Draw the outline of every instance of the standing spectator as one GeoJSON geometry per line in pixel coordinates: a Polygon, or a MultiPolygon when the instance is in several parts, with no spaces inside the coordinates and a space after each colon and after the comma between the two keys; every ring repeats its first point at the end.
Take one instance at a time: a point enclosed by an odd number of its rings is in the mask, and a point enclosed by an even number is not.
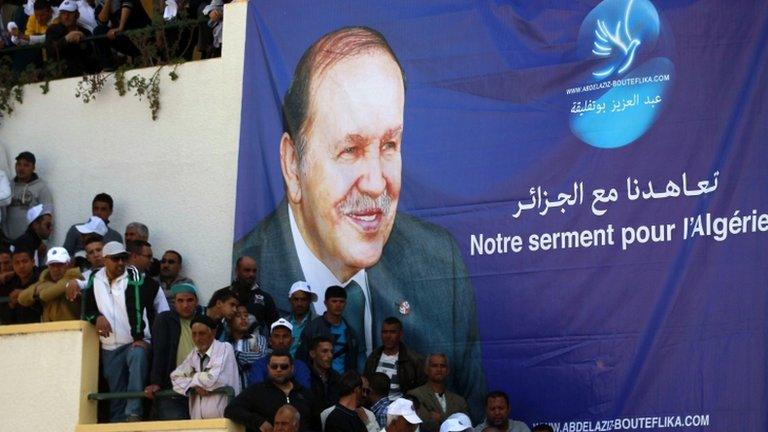
{"type": "Polygon", "coordinates": [[[101,39],[97,44],[102,66],[107,70],[113,70],[115,66],[112,49],[131,57],[140,57],[141,53],[134,43],[125,35],[120,33],[124,31],[143,28],[150,24],[150,19],[139,0],[100,0],[95,9],[98,26],[93,30],[94,35],[106,35],[107,39],[101,39]]]}
{"type": "MultiPolygon", "coordinates": [[[[131,222],[126,227],[124,237],[126,243],[137,240],[149,241],[149,229],[145,224],[138,222],[131,222]]],[[[153,257],[152,262],[147,272],[147,274],[156,279],[160,274],[160,270],[161,264],[159,259],[153,257]]]]}
{"type": "Polygon", "coordinates": [[[338,403],[322,412],[320,419],[323,432],[366,432],[379,430],[374,414],[360,406],[363,395],[363,381],[360,375],[354,370],[350,370],[341,375],[340,380],[339,391],[340,397],[338,403]]]}
{"type": "Polygon", "coordinates": [[[390,400],[388,396],[390,391],[390,378],[384,373],[376,372],[370,375],[368,379],[369,379],[371,390],[369,395],[372,402],[371,410],[374,414],[378,423],[381,428],[385,428],[387,425],[387,413],[390,400]]]}
{"type": "Polygon", "coordinates": [[[15,239],[25,232],[28,225],[26,218],[29,209],[40,204],[53,206],[53,200],[45,182],[35,173],[36,159],[32,152],[24,151],[17,156],[15,166],[16,175],[13,180],[12,189],[12,201],[8,208],[7,217],[5,221],[5,234],[10,239],[15,239]]]}
{"type": "Polygon", "coordinates": [[[446,390],[445,381],[450,371],[447,356],[442,353],[434,353],[427,358],[426,369],[427,383],[410,391],[409,394],[415,396],[420,402],[420,406],[417,411],[423,422],[423,430],[430,432],[438,432],[440,424],[451,415],[455,413],[469,413],[469,408],[465,399],[457,394],[446,390]]]}
{"type": "Polygon", "coordinates": [[[165,293],[170,303],[172,300],[171,291],[172,285],[183,282],[186,283],[194,284],[193,280],[182,275],[181,272],[183,265],[183,259],[180,253],[174,250],[167,250],[162,256],[160,263],[160,274],[156,280],[165,293]]]}
{"type": "Polygon", "coordinates": [[[138,240],[149,241],[149,231],[148,227],[144,224],[137,222],[131,222],[126,226],[124,238],[126,242],[138,240]]]}
{"type": "Polygon", "coordinates": [[[231,402],[225,411],[225,417],[245,426],[247,431],[268,431],[273,429],[276,414],[280,407],[286,404],[292,405],[300,414],[300,431],[306,431],[308,427],[310,416],[313,411],[313,402],[310,392],[293,379],[293,359],[286,350],[278,350],[270,353],[268,357],[268,375],[267,380],[251,385],[231,402]]]}
{"type": "Polygon", "coordinates": [[[291,307],[291,313],[286,317],[293,327],[293,342],[290,348],[291,355],[295,357],[301,339],[301,335],[308,322],[315,317],[311,310],[311,306],[317,299],[317,294],[313,292],[310,286],[305,281],[297,281],[291,287],[289,291],[289,300],[291,307]]]}
{"type": "MultiPolygon", "coordinates": [[[[271,327],[268,342],[268,352],[277,351],[287,351],[292,343],[292,333],[291,324],[286,320],[281,318],[274,322],[271,327]]],[[[248,385],[264,381],[268,375],[268,358],[261,358],[256,360],[252,363],[250,372],[248,378],[248,385]]],[[[310,373],[306,363],[301,360],[297,359],[293,361],[294,372],[292,374],[297,382],[306,388],[310,388],[310,373]]]]}
{"type": "Polygon", "coordinates": [[[86,73],[94,73],[100,70],[100,66],[96,57],[94,47],[91,41],[84,39],[92,35],[91,31],[79,24],[80,13],[78,9],[78,3],[88,3],[84,0],[63,0],[58,9],[59,13],[58,22],[49,26],[46,32],[46,51],[50,61],[63,62],[62,77],[81,76],[86,73]]]}
{"type": "Polygon", "coordinates": [[[493,391],[488,393],[485,399],[485,409],[486,419],[474,429],[477,432],[481,432],[489,427],[495,428],[502,432],[530,432],[528,426],[523,422],[510,419],[510,408],[508,396],[504,391],[493,391]]]}
{"type": "Polygon", "coordinates": [[[257,360],[266,357],[268,353],[267,343],[266,339],[257,331],[250,332],[248,311],[244,305],[240,304],[234,317],[229,322],[229,336],[228,341],[232,344],[235,351],[235,355],[238,365],[242,389],[248,387],[248,377],[252,364],[257,360]]]}
{"type": "MultiPolygon", "coordinates": [[[[150,315],[154,315],[153,302],[156,293],[152,291],[150,285],[142,284],[137,270],[126,265],[129,255],[122,244],[117,242],[109,242],[103,247],[104,262],[105,266],[90,277],[88,283],[91,287],[84,289],[85,301],[85,318],[96,326],[100,338],[103,372],[111,392],[141,391],[145,389],[149,366],[148,361],[151,320],[150,315]]],[[[140,399],[112,400],[110,404],[110,418],[112,422],[127,421],[140,421],[142,417],[142,403],[140,399]]]]}
{"type": "MultiPolygon", "coordinates": [[[[319,336],[312,339],[309,349],[311,361],[310,369],[311,389],[317,410],[322,411],[337,403],[339,398],[339,385],[340,375],[332,369],[331,365],[333,357],[333,342],[327,337],[319,336]]],[[[318,417],[321,412],[317,412],[318,417]]]]}
{"type": "Polygon", "coordinates": [[[14,273],[12,263],[11,253],[10,248],[2,248],[0,251],[0,286],[13,277],[14,273]]]}
{"type": "Polygon", "coordinates": [[[308,359],[308,348],[312,339],[317,336],[325,336],[333,340],[334,348],[334,357],[332,367],[337,373],[342,374],[347,370],[356,369],[358,351],[356,335],[343,316],[347,295],[346,290],[339,286],[331,286],[326,290],[324,300],[326,311],[323,315],[315,318],[310,322],[302,333],[301,342],[297,351],[297,358],[304,360],[308,359]]]}
{"type": "Polygon", "coordinates": [[[260,288],[257,282],[257,263],[253,258],[246,256],[242,256],[236,261],[235,272],[236,278],[229,287],[235,294],[241,304],[245,305],[252,317],[252,326],[258,326],[264,329],[268,329],[279,317],[274,300],[271,296],[260,288]]]}
{"type": "MultiPolygon", "coordinates": [[[[149,384],[145,389],[145,394],[149,399],[154,399],[154,394],[160,390],[167,390],[172,388],[170,375],[184,360],[195,347],[192,337],[191,323],[194,316],[202,313],[198,306],[197,290],[193,284],[182,283],[174,286],[172,293],[174,297],[173,309],[159,314],[152,328],[152,347],[153,353],[149,384]]],[[[154,400],[159,420],[169,420],[190,419],[187,396],[178,397],[161,398],[154,400]]]]}
{"type": "Polygon", "coordinates": [[[191,324],[191,328],[195,349],[191,351],[182,363],[171,373],[171,379],[174,391],[189,396],[189,411],[191,419],[198,419],[219,418],[223,416],[228,400],[228,396],[224,394],[212,394],[211,392],[222,387],[233,387],[235,395],[240,394],[240,382],[232,345],[215,340],[215,330],[218,325],[204,314],[193,318],[191,324]]]}
{"type": "Polygon", "coordinates": [[[89,265],[88,269],[82,270],[82,278],[72,280],[67,282],[65,295],[68,301],[73,302],[80,295],[82,290],[86,288],[91,280],[90,276],[104,266],[103,248],[104,244],[101,236],[97,234],[91,234],[86,237],[85,244],[85,251],[86,259],[89,265]]]}
{"type": "Polygon", "coordinates": [[[217,340],[226,340],[227,336],[226,326],[226,321],[231,320],[235,315],[237,311],[238,303],[237,299],[231,291],[226,288],[222,288],[213,293],[206,308],[204,308],[204,313],[217,323],[216,336],[217,340]]]}
{"type": "Polygon", "coordinates": [[[28,226],[25,232],[15,240],[13,242],[14,248],[30,251],[35,251],[34,256],[34,262],[36,266],[44,263],[47,252],[47,245],[43,242],[51,236],[53,226],[52,211],[51,207],[40,204],[29,209],[27,213],[28,226]]]}
{"type": "Polygon", "coordinates": [[[169,305],[164,292],[159,286],[158,282],[145,274],[151,263],[153,255],[151,244],[145,241],[140,240],[127,243],[126,248],[130,255],[129,256],[128,264],[135,267],[138,271],[142,280],[144,280],[144,284],[149,285],[149,290],[156,293],[153,304],[155,310],[158,314],[169,310],[169,305]]]}
{"type": "MultiPolygon", "coordinates": [[[[422,421],[414,410],[413,403],[412,401],[404,398],[398,398],[390,404],[386,428],[381,431],[384,432],[414,432],[418,429],[422,421]]],[[[440,432],[443,432],[441,428],[440,432]]]]}
{"type": "Polygon", "coordinates": [[[86,223],[79,225],[72,225],[67,232],[64,244],[64,246],[71,255],[78,251],[83,249],[82,234],[95,233],[103,236],[105,244],[112,241],[123,242],[123,239],[120,233],[109,227],[109,219],[113,212],[114,201],[112,197],[105,193],[99,193],[92,199],[92,215],[86,223]]]}
{"type": "Polygon", "coordinates": [[[47,268],[40,274],[38,282],[22,291],[19,296],[19,303],[29,308],[42,301],[42,322],[74,320],[80,319],[80,302],[69,302],[65,297],[65,292],[67,281],[78,279],[81,275],[79,268],[70,268],[70,257],[65,248],[59,247],[52,247],[47,254],[46,264],[47,268]]]}
{"type": "MultiPolygon", "coordinates": [[[[0,0],[0,50],[10,47],[12,45],[10,33],[8,31],[8,24],[14,20],[14,17],[17,12],[18,6],[9,3],[4,0],[0,0]]],[[[0,166],[3,171],[5,171],[4,167],[0,166]]],[[[2,58],[1,54],[0,58],[2,58]]]]}
{"type": "Polygon", "coordinates": [[[28,308],[18,304],[18,297],[22,291],[37,282],[39,275],[38,269],[34,266],[33,255],[35,253],[22,249],[17,249],[13,251],[12,259],[12,263],[14,274],[9,280],[0,287],[0,296],[6,296],[10,297],[10,302],[6,304],[0,304],[0,321],[4,324],[19,324],[40,322],[41,315],[39,308],[28,308]]]}
{"type": "Polygon", "coordinates": [[[423,367],[424,361],[423,357],[417,353],[408,349],[402,342],[403,330],[402,322],[394,317],[388,317],[383,322],[381,330],[382,345],[374,350],[365,363],[364,375],[370,375],[376,372],[384,372],[390,379],[391,388],[388,397],[393,401],[415,388],[424,384],[426,380],[423,367]]]}

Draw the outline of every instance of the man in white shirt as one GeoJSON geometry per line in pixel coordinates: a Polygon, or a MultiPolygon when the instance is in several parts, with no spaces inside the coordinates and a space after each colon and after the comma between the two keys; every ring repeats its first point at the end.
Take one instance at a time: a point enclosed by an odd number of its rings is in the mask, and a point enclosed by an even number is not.
{"type": "MultiPolygon", "coordinates": [[[[143,391],[146,386],[149,366],[148,360],[151,320],[157,311],[153,304],[156,295],[151,286],[145,283],[136,268],[127,266],[129,254],[120,242],[109,242],[103,247],[104,267],[95,273],[90,282],[83,292],[85,299],[85,319],[95,325],[100,338],[103,373],[109,387],[110,392],[143,391]]],[[[142,417],[142,399],[129,399],[110,401],[110,418],[112,422],[127,421],[140,421],[142,417]]]]}
{"type": "Polygon", "coordinates": [[[228,397],[224,394],[211,394],[213,390],[228,386],[234,389],[236,396],[241,390],[239,374],[232,344],[215,340],[215,335],[217,323],[205,315],[198,315],[191,321],[192,336],[195,347],[178,367],[171,374],[171,379],[174,391],[189,396],[189,411],[191,419],[198,419],[219,418],[224,416],[224,411],[228,403],[228,397]]]}

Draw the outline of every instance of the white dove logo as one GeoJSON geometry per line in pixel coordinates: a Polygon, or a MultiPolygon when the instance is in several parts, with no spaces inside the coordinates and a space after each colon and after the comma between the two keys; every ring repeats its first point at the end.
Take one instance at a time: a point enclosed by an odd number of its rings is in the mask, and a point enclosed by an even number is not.
{"type": "Polygon", "coordinates": [[[625,11],[623,23],[620,19],[615,26],[615,30],[612,34],[604,20],[597,20],[597,29],[594,31],[596,38],[593,45],[592,53],[601,57],[607,57],[614,56],[614,60],[606,67],[592,73],[594,77],[603,78],[613,73],[622,74],[630,67],[634,59],[637,48],[641,45],[641,41],[630,34],[629,25],[629,19],[630,13],[634,0],[630,0],[625,11]],[[615,46],[620,53],[614,53],[615,46]]]}

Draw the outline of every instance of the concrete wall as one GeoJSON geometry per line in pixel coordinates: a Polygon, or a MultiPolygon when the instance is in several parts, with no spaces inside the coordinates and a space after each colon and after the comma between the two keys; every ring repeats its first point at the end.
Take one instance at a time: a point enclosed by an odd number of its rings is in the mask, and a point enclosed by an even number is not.
{"type": "Polygon", "coordinates": [[[3,414],[0,431],[71,431],[79,423],[94,423],[96,419],[96,403],[87,401],[87,393],[97,392],[98,350],[98,339],[95,329],[90,324],[79,321],[11,326],[0,326],[0,356],[3,360],[3,367],[0,371],[0,381],[2,385],[0,392],[0,404],[3,414]]]}
{"type": "MultiPolygon", "coordinates": [[[[166,249],[177,249],[184,257],[184,272],[197,282],[205,299],[216,289],[228,283],[230,276],[234,218],[236,170],[239,139],[244,46],[247,2],[235,2],[227,5],[222,58],[186,63],[178,69],[179,79],[172,83],[165,69],[162,73],[160,114],[158,121],[152,121],[147,101],[128,95],[120,97],[114,89],[111,78],[95,100],[85,104],[74,96],[78,78],[50,82],[50,92],[43,96],[37,84],[25,87],[24,103],[17,106],[12,116],[0,120],[0,144],[5,147],[10,162],[20,151],[29,150],[37,155],[37,172],[49,185],[55,200],[55,234],[49,246],[61,244],[70,225],[84,222],[90,215],[91,197],[100,192],[108,192],[116,201],[110,226],[123,233],[126,223],[139,220],[150,227],[150,238],[156,258],[166,249]]],[[[128,72],[127,77],[137,73],[148,76],[155,72],[154,68],[128,72]]]]}

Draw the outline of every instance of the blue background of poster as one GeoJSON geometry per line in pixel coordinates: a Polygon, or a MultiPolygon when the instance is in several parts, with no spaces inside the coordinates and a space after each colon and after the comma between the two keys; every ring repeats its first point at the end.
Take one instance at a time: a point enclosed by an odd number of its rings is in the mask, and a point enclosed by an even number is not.
{"type": "MultiPolygon", "coordinates": [[[[281,102],[297,61],[309,44],[326,32],[348,25],[366,25],[383,32],[401,61],[407,77],[403,155],[403,187],[399,209],[447,228],[458,242],[475,287],[486,380],[510,394],[514,417],[530,422],[612,419],[630,417],[709,414],[710,430],[768,431],[766,358],[768,257],[764,232],[730,235],[723,242],[707,236],[683,240],[683,218],[709,213],[718,218],[768,211],[768,103],[768,8],[752,0],[654,1],[660,28],[657,40],[637,48],[636,71],[657,57],[672,64],[655,117],[637,140],[615,148],[595,148],[577,137],[570,125],[575,102],[596,101],[605,90],[569,95],[565,90],[598,82],[592,75],[601,61],[585,51],[580,29],[601,2],[546,1],[542,2],[442,1],[419,2],[305,1],[249,2],[235,240],[242,237],[284,197],[278,152],[281,102]],[[670,241],[573,249],[472,256],[470,236],[521,235],[524,242],[533,234],[614,227],[617,244],[621,239],[621,228],[676,223],[670,241]],[[718,172],[718,189],[702,195],[630,200],[626,196],[627,177],[638,180],[642,189],[651,180],[659,191],[686,173],[690,185],[712,178],[718,172]],[[541,187],[553,197],[573,191],[575,182],[584,184],[584,203],[539,214],[537,208],[513,218],[521,203],[531,203],[531,188],[541,187]],[[601,205],[607,212],[599,217],[590,209],[594,189],[617,188],[619,200],[601,205]]],[[[628,120],[613,112],[593,127],[619,131],[628,120]]]]}

